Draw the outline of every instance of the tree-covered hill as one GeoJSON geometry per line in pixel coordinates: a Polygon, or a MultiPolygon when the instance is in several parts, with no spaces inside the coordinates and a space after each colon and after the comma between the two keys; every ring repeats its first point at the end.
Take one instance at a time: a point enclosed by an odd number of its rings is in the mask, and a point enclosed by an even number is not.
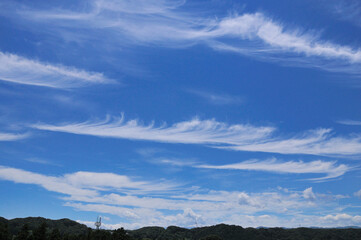
{"type": "Polygon", "coordinates": [[[157,227],[146,227],[135,230],[131,230],[125,231],[123,228],[115,230],[97,230],[91,229],[84,225],[68,219],[52,220],[39,217],[18,218],[9,220],[0,217],[0,240],[99,240],[194,240],[290,240],[361,240],[361,229],[357,228],[328,229],[302,228],[289,229],[279,228],[244,228],[240,226],[221,224],[213,226],[196,228],[190,229],[173,226],[167,228],[157,227]]]}
{"type": "Polygon", "coordinates": [[[15,219],[8,220],[4,218],[0,217],[0,223],[8,223],[9,234],[17,234],[26,223],[28,226],[29,230],[34,230],[38,227],[43,223],[45,223],[48,229],[58,229],[61,234],[87,234],[88,227],[75,221],[69,219],[65,219],[53,220],[40,217],[15,218],[15,219]]]}
{"type": "Polygon", "coordinates": [[[221,240],[219,239],[228,240],[357,240],[361,240],[361,229],[350,228],[336,229],[329,229],[297,228],[293,229],[275,228],[262,228],[258,229],[252,228],[244,228],[240,226],[221,224],[219,225],[189,229],[182,228],[174,226],[171,226],[165,229],[158,227],[148,227],[127,232],[132,238],[142,240],[148,239],[157,240],[221,240]]]}
{"type": "Polygon", "coordinates": [[[131,239],[123,228],[115,230],[95,230],[77,222],[69,219],[65,219],[53,220],[40,217],[17,218],[9,220],[0,217],[0,240],[99,240],[129,240],[131,239]]]}

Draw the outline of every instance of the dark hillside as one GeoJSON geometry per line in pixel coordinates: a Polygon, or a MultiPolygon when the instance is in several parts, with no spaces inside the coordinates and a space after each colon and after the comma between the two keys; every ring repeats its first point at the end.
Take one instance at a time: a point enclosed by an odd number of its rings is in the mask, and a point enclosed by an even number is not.
{"type": "Polygon", "coordinates": [[[9,220],[0,217],[0,240],[92,240],[192,240],[288,240],[361,240],[361,228],[334,228],[330,229],[314,228],[297,228],[293,229],[277,228],[244,228],[240,226],[221,224],[213,226],[188,229],[175,226],[170,226],[166,229],[161,227],[146,227],[135,230],[126,231],[122,228],[115,230],[95,230],[71,220],[67,219],[53,220],[37,217],[20,218],[9,220]]]}
{"type": "Polygon", "coordinates": [[[136,239],[156,239],[160,236],[165,232],[165,229],[161,227],[144,227],[136,230],[130,231],[129,230],[129,234],[136,239]]]}
{"type": "Polygon", "coordinates": [[[40,217],[29,217],[25,218],[17,218],[9,220],[4,218],[0,218],[0,223],[8,223],[9,234],[17,234],[26,223],[31,231],[35,230],[38,227],[43,223],[47,224],[46,225],[48,230],[58,229],[61,234],[72,234],[76,235],[88,233],[87,232],[88,227],[75,221],[69,219],[65,219],[53,220],[40,217]]]}
{"type": "Polygon", "coordinates": [[[218,239],[229,240],[357,240],[361,240],[361,229],[345,228],[347,229],[331,229],[297,228],[293,229],[275,228],[244,228],[240,226],[221,224],[219,225],[189,229],[171,226],[166,229],[157,227],[149,227],[131,231],[128,231],[129,235],[138,240],[150,239],[155,240],[214,240],[218,239]]]}

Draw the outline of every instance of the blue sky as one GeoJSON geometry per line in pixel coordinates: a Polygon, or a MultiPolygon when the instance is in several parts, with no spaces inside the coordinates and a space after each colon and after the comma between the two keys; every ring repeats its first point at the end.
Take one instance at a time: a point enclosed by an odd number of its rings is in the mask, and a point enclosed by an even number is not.
{"type": "Polygon", "coordinates": [[[97,216],[103,216],[104,228],[124,227],[130,229],[153,225],[192,227],[224,223],[255,227],[261,226],[308,227],[361,226],[360,198],[361,116],[360,106],[361,66],[361,4],[357,1],[200,1],[127,1],[103,0],[51,2],[47,1],[5,1],[0,2],[0,153],[0,213],[6,218],[41,216],[49,218],[70,218],[92,226],[97,216]]]}

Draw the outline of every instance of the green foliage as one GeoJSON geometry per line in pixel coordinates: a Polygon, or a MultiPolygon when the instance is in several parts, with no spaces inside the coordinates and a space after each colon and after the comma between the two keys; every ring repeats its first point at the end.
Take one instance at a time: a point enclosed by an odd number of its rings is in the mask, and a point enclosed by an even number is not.
{"type": "Polygon", "coordinates": [[[175,227],[168,227],[167,229],[156,227],[152,227],[142,228],[137,230],[129,231],[129,235],[133,237],[136,240],[195,240],[217,240],[221,239],[226,240],[350,240],[361,239],[361,229],[354,229],[350,228],[346,229],[324,229],[302,228],[293,229],[275,228],[262,228],[258,229],[252,228],[243,228],[239,226],[221,224],[213,226],[190,229],[175,227]]]}
{"type": "Polygon", "coordinates": [[[0,239],[3,240],[9,240],[9,235],[8,226],[7,222],[0,221],[0,239]]]}
{"type": "Polygon", "coordinates": [[[50,236],[49,240],[61,240],[61,236],[59,231],[56,227],[55,229],[53,229],[50,235],[50,236]]]}
{"type": "Polygon", "coordinates": [[[47,230],[47,226],[45,222],[42,222],[38,228],[36,228],[33,234],[34,238],[34,240],[47,240],[47,236],[46,232],[47,230]]]}
{"type": "Polygon", "coordinates": [[[139,229],[131,231],[129,233],[133,238],[137,239],[146,240],[151,239],[149,240],[155,239],[162,234],[165,230],[164,228],[160,227],[144,227],[139,229]]]}
{"type": "MultiPolygon", "coordinates": [[[[68,219],[52,220],[39,217],[30,217],[26,218],[18,218],[10,220],[3,219],[7,221],[9,228],[9,232],[12,236],[18,233],[24,224],[27,224],[30,230],[34,230],[40,225],[44,222],[47,226],[47,228],[51,230],[55,228],[57,228],[59,231],[61,235],[67,234],[69,235],[73,235],[86,234],[88,229],[88,227],[84,225],[68,219]]],[[[0,221],[1,223],[1,219],[0,217],[0,221]]]]}
{"type": "Polygon", "coordinates": [[[120,228],[118,229],[113,231],[112,236],[112,240],[130,240],[131,238],[124,229],[125,228],[120,228]]]}
{"type": "Polygon", "coordinates": [[[199,239],[202,240],[222,240],[219,236],[215,235],[211,235],[207,236],[203,238],[199,239]]]}
{"type": "Polygon", "coordinates": [[[276,228],[262,228],[258,229],[252,228],[243,228],[239,226],[221,224],[213,226],[189,229],[171,226],[166,229],[159,227],[147,227],[131,231],[127,231],[122,228],[115,230],[93,230],[83,225],[68,219],[56,220],[52,220],[41,218],[31,218],[7,220],[0,217],[0,240],[352,240],[361,239],[361,229],[350,228],[338,229],[323,229],[301,228],[292,229],[276,228]]]}
{"type": "Polygon", "coordinates": [[[16,240],[25,240],[29,239],[29,237],[30,233],[28,224],[24,224],[21,229],[19,233],[17,235],[15,239],[16,240]]]}

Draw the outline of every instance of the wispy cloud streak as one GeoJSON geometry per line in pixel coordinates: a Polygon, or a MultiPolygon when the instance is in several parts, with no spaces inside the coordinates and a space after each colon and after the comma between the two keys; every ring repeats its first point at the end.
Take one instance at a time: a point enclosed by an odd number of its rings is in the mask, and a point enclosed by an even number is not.
{"type": "Polygon", "coordinates": [[[361,188],[360,190],[354,193],[354,195],[361,198],[361,188]]]}
{"type": "Polygon", "coordinates": [[[320,1],[320,3],[319,3],[322,7],[327,9],[336,15],[338,19],[350,22],[359,27],[361,26],[361,3],[357,0],[329,0],[327,1],[320,1]]]}
{"type": "Polygon", "coordinates": [[[290,154],[304,154],[327,155],[338,155],[342,156],[353,155],[357,155],[361,154],[360,145],[361,147],[361,136],[357,135],[348,137],[344,136],[333,136],[330,129],[319,129],[315,130],[311,130],[293,137],[286,138],[284,137],[277,137],[263,141],[246,145],[224,147],[229,149],[241,151],[253,151],[268,152],[290,154]]]}
{"type": "Polygon", "coordinates": [[[259,39],[269,47],[259,50],[287,52],[302,53],[308,56],[320,56],[326,58],[339,58],[347,60],[351,62],[361,62],[361,50],[355,50],[350,47],[338,45],[322,41],[318,39],[310,34],[302,34],[296,30],[292,31],[286,31],[282,25],[275,22],[259,13],[255,14],[246,14],[239,16],[225,18],[219,22],[217,28],[203,34],[213,36],[226,36],[250,40],[259,39]]]}
{"type": "Polygon", "coordinates": [[[265,138],[273,131],[273,127],[256,127],[249,125],[230,125],[217,121],[213,119],[209,120],[200,120],[196,118],[189,121],[179,122],[169,126],[165,124],[159,127],[155,126],[154,123],[147,125],[142,125],[136,120],[132,120],[125,122],[123,117],[113,119],[109,116],[103,121],[88,121],[80,123],[76,123],[60,125],[56,125],[36,124],[31,127],[44,130],[64,132],[103,137],[121,138],[139,140],[143,140],[163,142],[176,143],[205,144],[232,144],[236,145],[243,144],[259,139],[265,138]]]}
{"type": "Polygon", "coordinates": [[[120,192],[118,191],[126,192],[129,190],[136,190],[141,193],[145,193],[155,191],[159,192],[170,191],[176,189],[176,185],[172,184],[165,184],[161,182],[157,182],[135,181],[127,176],[112,173],[108,173],[86,172],[82,171],[63,175],[64,176],[50,176],[46,175],[0,165],[0,179],[11,181],[18,183],[39,185],[49,191],[56,192],[72,196],[95,197],[99,195],[99,191],[111,191],[120,192]]]}
{"type": "Polygon", "coordinates": [[[237,96],[233,96],[225,94],[217,94],[205,91],[193,90],[187,90],[187,92],[191,93],[204,99],[210,103],[216,105],[224,105],[237,104],[241,104],[244,102],[242,98],[237,96]]]}
{"type": "Polygon", "coordinates": [[[136,140],[141,140],[172,143],[197,144],[203,144],[219,148],[242,151],[269,152],[287,154],[337,155],[344,156],[361,155],[361,136],[333,136],[330,129],[321,129],[313,130],[293,136],[288,136],[276,135],[276,129],[272,127],[256,126],[245,124],[239,124],[231,125],[213,120],[200,120],[196,118],[189,121],[179,122],[170,126],[164,125],[158,127],[153,124],[147,125],[143,125],[136,120],[131,120],[125,123],[124,118],[113,119],[109,117],[103,121],[88,121],[84,122],[53,125],[49,124],[35,124],[30,126],[36,129],[85,135],[136,140]]]}
{"type": "MultiPolygon", "coordinates": [[[[260,58],[267,61],[276,61],[283,64],[293,64],[308,67],[316,67],[331,71],[339,71],[360,74],[359,68],[361,61],[361,49],[357,46],[340,45],[327,40],[323,40],[319,36],[304,29],[286,29],[282,23],[275,21],[261,13],[247,13],[240,15],[232,15],[220,18],[210,18],[201,14],[197,14],[196,10],[187,13],[184,8],[185,1],[137,1],[131,2],[107,0],[108,1],[93,0],[88,9],[74,10],[61,9],[41,11],[31,8],[15,11],[18,16],[42,25],[46,25],[54,31],[61,31],[64,35],[77,29],[87,29],[94,30],[89,32],[93,39],[102,29],[104,34],[110,35],[117,40],[117,44],[153,44],[170,47],[184,47],[196,44],[204,44],[218,50],[229,51],[260,58]]],[[[198,9],[200,13],[203,9],[198,9]]]]}
{"type": "Polygon", "coordinates": [[[114,81],[107,78],[101,73],[90,72],[60,65],[54,65],[33,60],[13,54],[0,52],[0,80],[22,84],[40,86],[55,88],[72,88],[81,87],[92,84],[104,84],[114,82],[114,81]]]}
{"type": "Polygon", "coordinates": [[[12,141],[21,140],[29,137],[31,135],[28,133],[17,134],[13,133],[8,133],[0,132],[0,141],[12,141]]]}
{"type": "Polygon", "coordinates": [[[338,164],[335,162],[329,162],[318,160],[309,162],[297,161],[286,161],[282,162],[274,159],[264,161],[254,160],[244,161],[239,163],[223,165],[202,165],[194,166],[199,168],[218,169],[239,170],[262,171],[278,173],[306,174],[326,174],[325,177],[309,179],[312,180],[324,180],[339,177],[343,175],[352,169],[348,166],[343,164],[336,165],[338,164]]]}
{"type": "Polygon", "coordinates": [[[337,123],[345,125],[357,126],[361,126],[361,121],[351,120],[340,120],[342,121],[337,121],[337,123]]]}

